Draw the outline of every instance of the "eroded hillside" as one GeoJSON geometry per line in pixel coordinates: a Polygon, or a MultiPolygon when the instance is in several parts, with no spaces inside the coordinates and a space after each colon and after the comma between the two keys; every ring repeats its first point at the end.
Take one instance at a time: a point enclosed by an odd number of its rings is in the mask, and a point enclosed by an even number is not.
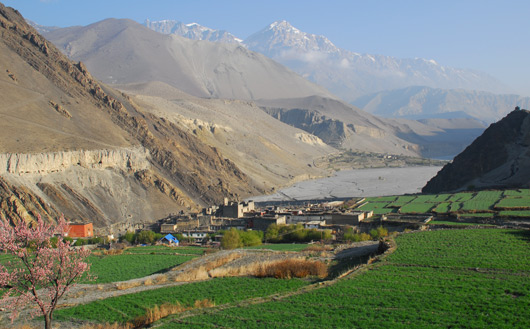
{"type": "Polygon", "coordinates": [[[123,94],[101,84],[93,78],[82,63],[73,63],[27,24],[18,12],[0,4],[0,81],[2,98],[0,130],[0,150],[2,163],[2,215],[8,218],[29,220],[37,214],[52,218],[63,212],[73,220],[90,220],[100,227],[115,223],[129,224],[152,221],[183,209],[195,208],[199,204],[219,202],[224,197],[236,198],[259,192],[252,181],[232,162],[221,155],[215,148],[208,146],[192,135],[163,118],[144,112],[123,94]],[[98,152],[104,154],[122,154],[108,161],[103,158],[87,166],[87,159],[98,159],[98,152]],[[135,158],[125,150],[133,150],[139,155],[135,158]],[[143,166],[133,165],[133,158],[143,166]]]}

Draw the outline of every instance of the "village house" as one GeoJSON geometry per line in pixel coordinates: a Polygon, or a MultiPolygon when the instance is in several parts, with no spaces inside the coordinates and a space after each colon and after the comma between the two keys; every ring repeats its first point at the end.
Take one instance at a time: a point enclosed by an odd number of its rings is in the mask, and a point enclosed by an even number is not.
{"type": "Polygon", "coordinates": [[[68,229],[67,236],[73,238],[87,238],[92,237],[94,236],[94,232],[93,225],[92,223],[68,223],[68,229]]]}

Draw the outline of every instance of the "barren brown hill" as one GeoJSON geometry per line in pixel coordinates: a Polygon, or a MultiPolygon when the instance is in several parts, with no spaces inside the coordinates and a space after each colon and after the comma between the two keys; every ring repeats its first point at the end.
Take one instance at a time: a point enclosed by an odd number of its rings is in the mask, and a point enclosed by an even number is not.
{"type": "Polygon", "coordinates": [[[183,209],[195,208],[199,204],[219,202],[224,197],[236,198],[259,192],[252,181],[232,162],[191,134],[165,119],[144,111],[123,94],[103,85],[93,78],[82,63],[72,62],[27,24],[17,10],[0,5],[0,93],[3,100],[0,110],[1,119],[0,126],[0,216],[14,220],[30,220],[38,214],[52,218],[63,212],[71,220],[93,221],[99,228],[124,229],[128,226],[147,223],[183,209]]]}

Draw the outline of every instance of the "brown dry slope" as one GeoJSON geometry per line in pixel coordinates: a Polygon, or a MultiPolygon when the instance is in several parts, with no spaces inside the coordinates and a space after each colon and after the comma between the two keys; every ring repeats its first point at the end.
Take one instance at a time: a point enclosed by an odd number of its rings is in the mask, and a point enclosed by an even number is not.
{"type": "Polygon", "coordinates": [[[93,78],[82,63],[73,63],[28,25],[17,11],[0,4],[0,94],[3,100],[0,106],[0,173],[3,183],[0,215],[14,220],[31,220],[37,213],[54,216],[60,211],[72,219],[91,220],[100,228],[117,223],[128,225],[155,220],[182,209],[194,208],[199,204],[218,202],[226,196],[235,198],[259,192],[252,181],[231,162],[223,157],[216,149],[206,145],[196,138],[165,119],[144,112],[123,94],[101,84],[93,78]]]}

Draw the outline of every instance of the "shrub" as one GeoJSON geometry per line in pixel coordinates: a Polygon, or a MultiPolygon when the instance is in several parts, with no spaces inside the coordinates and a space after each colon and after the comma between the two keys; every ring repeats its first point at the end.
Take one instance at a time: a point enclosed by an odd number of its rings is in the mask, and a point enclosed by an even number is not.
{"type": "Polygon", "coordinates": [[[308,276],[315,276],[321,278],[328,276],[327,267],[322,261],[313,261],[297,259],[289,259],[270,264],[260,266],[255,275],[258,277],[272,277],[280,279],[300,278],[304,278],[308,276]]]}
{"type": "Polygon", "coordinates": [[[142,231],[138,233],[136,239],[138,243],[143,244],[153,244],[156,240],[156,233],[150,230],[146,230],[148,231],[142,231]]]}
{"type": "Polygon", "coordinates": [[[379,239],[387,236],[389,231],[381,226],[376,229],[372,229],[370,232],[370,236],[374,239],[379,239]]]}
{"type": "Polygon", "coordinates": [[[344,239],[345,241],[358,242],[371,240],[372,238],[369,234],[365,233],[345,233],[344,235],[344,239]]]}
{"type": "Polygon", "coordinates": [[[224,233],[222,238],[221,241],[221,247],[224,249],[233,249],[238,248],[242,246],[242,243],[240,235],[237,229],[233,228],[224,233]]]}

